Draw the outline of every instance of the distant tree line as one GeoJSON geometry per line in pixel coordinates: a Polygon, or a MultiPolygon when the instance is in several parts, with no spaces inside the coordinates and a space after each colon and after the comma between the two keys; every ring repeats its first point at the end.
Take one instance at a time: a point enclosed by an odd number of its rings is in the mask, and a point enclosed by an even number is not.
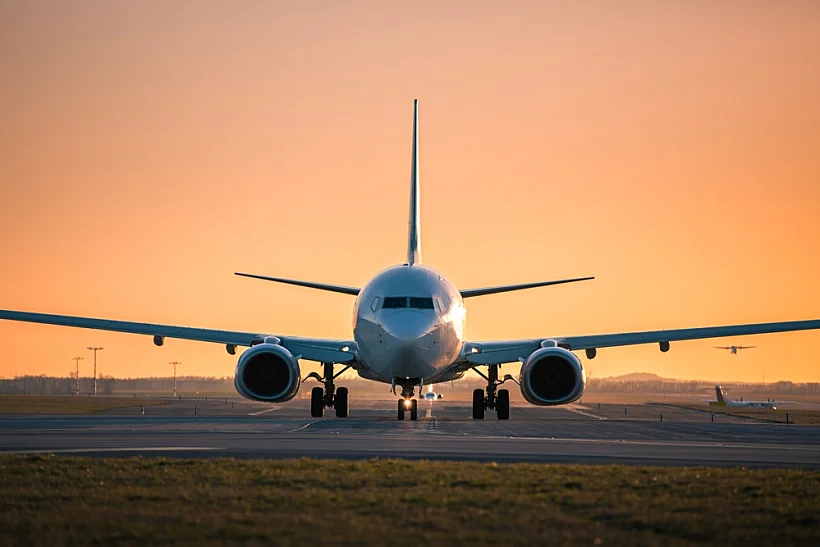
{"type": "MultiPolygon", "coordinates": [[[[0,379],[0,394],[41,395],[75,395],[77,383],[75,378],[53,377],[44,376],[19,376],[12,379],[0,379]]],[[[98,377],[97,382],[97,390],[99,395],[110,395],[114,393],[116,381],[113,377],[98,377]]],[[[93,379],[80,377],[80,395],[85,396],[93,394],[93,379]]]]}
{"type": "MultiPolygon", "coordinates": [[[[176,382],[178,392],[232,391],[234,387],[233,377],[201,377],[188,376],[184,377],[177,377],[176,382]]],[[[151,377],[147,378],[116,379],[116,390],[122,392],[173,391],[174,383],[173,378],[161,377],[151,377]]]]}
{"type": "Polygon", "coordinates": [[[775,383],[763,384],[756,384],[752,386],[752,393],[769,394],[781,394],[804,395],[820,395],[820,383],[795,383],[788,381],[780,381],[775,383]]]}
{"type": "Polygon", "coordinates": [[[624,381],[592,378],[588,379],[586,391],[591,392],[639,393],[676,394],[696,394],[702,390],[701,383],[694,381],[678,381],[656,380],[634,381],[624,381]]]}
{"type": "MultiPolygon", "coordinates": [[[[603,378],[589,378],[586,392],[681,394],[688,395],[707,392],[713,389],[714,383],[701,381],[651,380],[627,381],[603,378]]],[[[74,395],[76,390],[76,380],[72,378],[28,375],[10,379],[0,379],[0,394],[59,395],[74,395]]],[[[108,376],[103,376],[97,379],[98,394],[105,395],[119,393],[159,392],[172,392],[174,383],[173,378],[159,377],[118,379],[108,376]]],[[[783,381],[767,384],[722,384],[725,389],[741,389],[764,395],[820,395],[820,383],[797,383],[783,381]]],[[[176,378],[178,392],[216,392],[233,391],[233,377],[203,377],[187,376],[176,378]]],[[[466,378],[462,380],[435,386],[436,391],[468,391],[485,386],[485,381],[478,378],[466,378]]],[[[93,379],[80,377],[80,394],[86,396],[93,393],[93,379]]],[[[360,382],[360,378],[352,377],[336,381],[342,385],[360,382]]],[[[355,389],[384,387],[369,381],[355,389]]],[[[518,389],[508,383],[505,387],[509,389],[518,389]]]]}

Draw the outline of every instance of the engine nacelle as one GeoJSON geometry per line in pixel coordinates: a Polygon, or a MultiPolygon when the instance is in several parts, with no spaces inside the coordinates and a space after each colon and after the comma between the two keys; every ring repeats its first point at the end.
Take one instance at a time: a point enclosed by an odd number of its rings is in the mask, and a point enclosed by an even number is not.
{"type": "Polygon", "coordinates": [[[253,400],[267,402],[284,402],[290,400],[297,394],[301,381],[300,368],[297,360],[288,350],[277,344],[263,343],[252,347],[244,352],[240,357],[237,364],[235,375],[235,388],[243,397],[253,400]]]}
{"type": "Polygon", "coordinates": [[[585,371],[578,357],[570,351],[557,347],[544,347],[532,353],[523,365],[520,374],[520,387],[522,394],[527,401],[535,405],[550,406],[570,403],[580,398],[584,392],[586,381],[585,371]]]}

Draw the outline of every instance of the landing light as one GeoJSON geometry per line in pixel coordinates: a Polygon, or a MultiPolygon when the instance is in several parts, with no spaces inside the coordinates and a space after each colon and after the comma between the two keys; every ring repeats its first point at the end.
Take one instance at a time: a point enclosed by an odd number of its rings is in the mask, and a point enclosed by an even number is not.
{"type": "Polygon", "coordinates": [[[410,399],[405,399],[404,401],[404,405],[406,408],[410,408],[412,403],[410,399]]]}

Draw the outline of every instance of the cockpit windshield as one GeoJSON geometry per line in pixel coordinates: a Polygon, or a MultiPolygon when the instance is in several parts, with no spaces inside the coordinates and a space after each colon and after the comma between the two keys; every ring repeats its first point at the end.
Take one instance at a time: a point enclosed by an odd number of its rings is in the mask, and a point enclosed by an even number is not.
{"type": "Polygon", "coordinates": [[[397,309],[402,308],[425,309],[434,309],[433,297],[385,297],[382,309],[397,309]]]}

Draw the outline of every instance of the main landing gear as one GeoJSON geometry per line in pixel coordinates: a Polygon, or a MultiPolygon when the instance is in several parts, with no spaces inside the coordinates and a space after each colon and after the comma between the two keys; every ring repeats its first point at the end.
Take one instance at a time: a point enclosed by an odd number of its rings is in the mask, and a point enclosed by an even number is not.
{"type": "Polygon", "coordinates": [[[414,399],[414,387],[417,382],[413,379],[408,379],[401,382],[402,388],[401,399],[398,400],[397,405],[397,420],[405,420],[405,413],[410,412],[410,421],[416,421],[418,417],[418,400],[414,399]]]}
{"type": "Polygon", "coordinates": [[[499,420],[508,420],[510,415],[510,398],[509,391],[505,389],[496,390],[498,386],[509,380],[515,381],[510,375],[506,375],[503,380],[499,381],[498,376],[499,365],[489,365],[487,375],[485,375],[475,367],[472,369],[487,381],[486,395],[485,390],[479,389],[474,390],[472,402],[472,417],[475,419],[484,419],[485,414],[485,410],[495,410],[499,420]]]}
{"type": "Polygon", "coordinates": [[[347,417],[349,413],[348,398],[348,389],[344,387],[335,388],[334,380],[350,367],[346,365],[342,370],[334,375],[333,368],[333,363],[322,363],[323,369],[323,377],[314,372],[308,375],[305,379],[314,378],[325,386],[323,387],[314,387],[311,392],[311,416],[315,418],[319,418],[323,416],[325,408],[335,408],[336,416],[341,418],[347,417]]]}

